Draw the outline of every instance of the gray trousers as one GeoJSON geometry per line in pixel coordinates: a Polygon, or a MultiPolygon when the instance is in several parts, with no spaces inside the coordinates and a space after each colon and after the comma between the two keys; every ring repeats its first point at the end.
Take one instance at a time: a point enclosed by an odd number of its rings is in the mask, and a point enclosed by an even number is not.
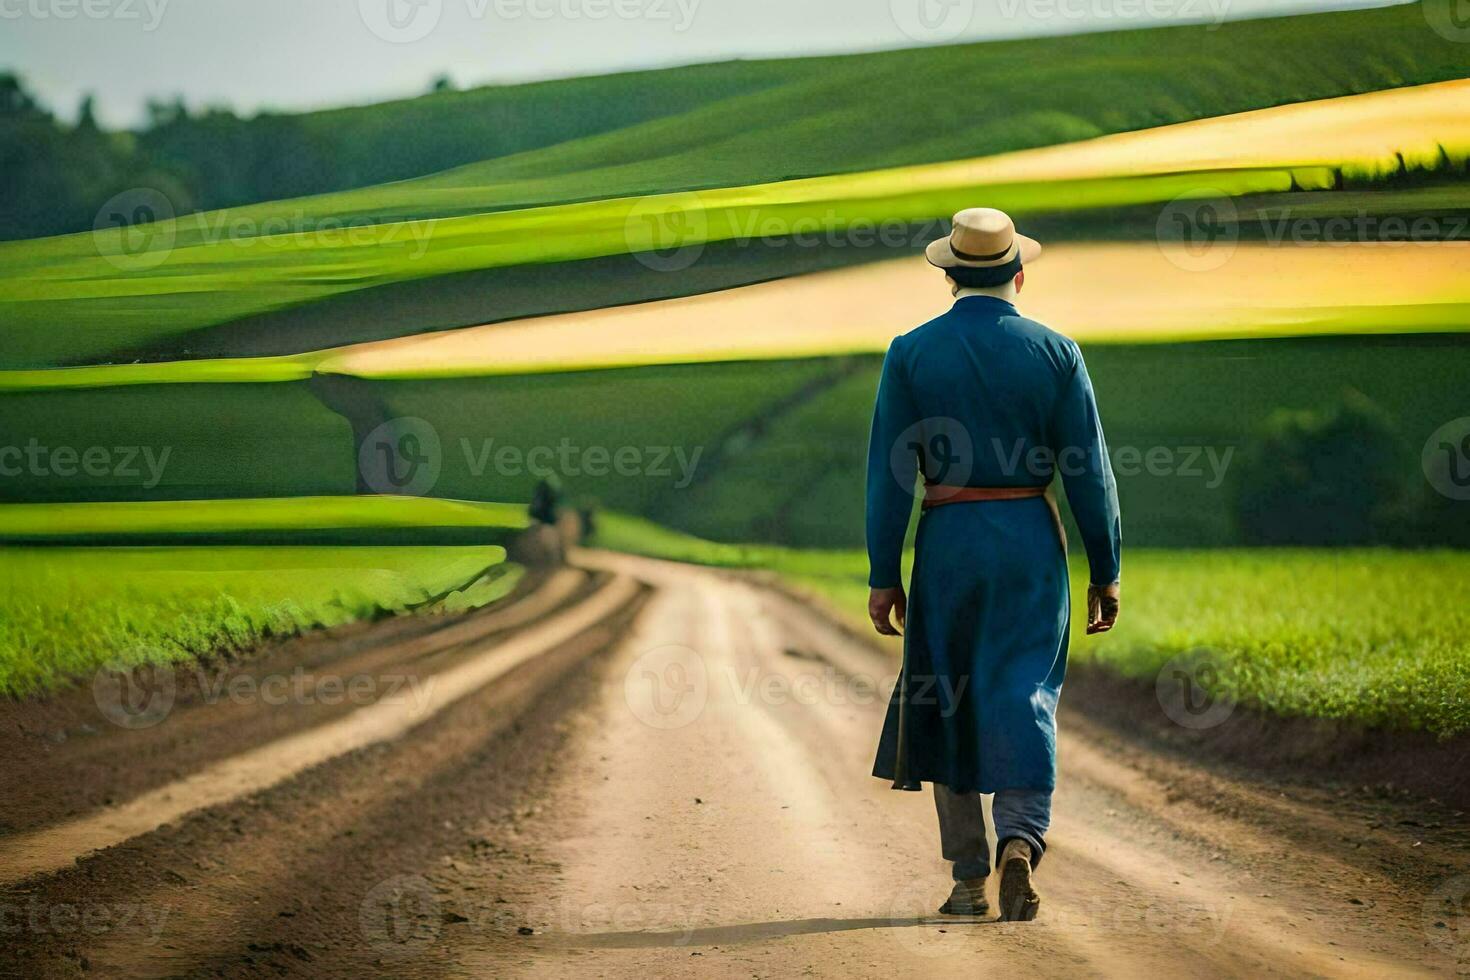
{"type": "MultiPolygon", "coordinates": [[[[970,880],[986,877],[992,868],[981,795],[977,793],[954,794],[947,786],[936,783],[933,787],[940,832],[942,856],[953,863],[954,880],[970,880]]],[[[992,804],[992,814],[998,846],[1001,850],[1009,839],[1018,838],[1031,845],[1034,867],[1045,851],[1044,836],[1049,826],[1052,794],[1049,790],[1015,789],[995,792],[992,804]]]]}

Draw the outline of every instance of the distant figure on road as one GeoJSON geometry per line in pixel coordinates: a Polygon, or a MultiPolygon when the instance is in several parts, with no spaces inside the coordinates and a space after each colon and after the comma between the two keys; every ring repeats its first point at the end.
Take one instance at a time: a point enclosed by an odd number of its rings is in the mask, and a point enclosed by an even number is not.
{"type": "Polygon", "coordinates": [[[559,482],[554,475],[538,481],[534,488],[528,510],[530,518],[538,523],[550,525],[556,524],[559,516],[562,495],[559,482]]]}
{"type": "Polygon", "coordinates": [[[1109,631],[1118,617],[1121,532],[1115,484],[1092,387],[1077,344],[1020,314],[1014,303],[1025,281],[1023,265],[1040,255],[1040,244],[1015,232],[1011,217],[992,208],[959,211],[950,236],[929,244],[927,260],[945,272],[956,302],[948,312],[893,341],[884,361],[872,427],[868,459],[866,527],[870,566],[869,615],[879,634],[897,635],[890,613],[905,631],[904,668],[891,699],[873,773],[908,791],[933,783],[943,856],[953,863],[954,887],[941,913],[984,916],[989,911],[984,888],[991,866],[980,794],[993,794],[1001,919],[1033,920],[1040,904],[1031,876],[1044,851],[1055,781],[1055,712],[1067,662],[1069,603],[1066,543],[1050,484],[1059,472],[1089,560],[1088,634],[1109,631]],[[925,480],[909,596],[902,586],[900,563],[919,472],[925,480]]]}

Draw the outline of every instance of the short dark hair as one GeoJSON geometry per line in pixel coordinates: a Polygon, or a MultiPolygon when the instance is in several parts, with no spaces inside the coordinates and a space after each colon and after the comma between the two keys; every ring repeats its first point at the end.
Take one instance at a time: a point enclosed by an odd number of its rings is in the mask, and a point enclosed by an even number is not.
{"type": "Polygon", "coordinates": [[[1014,279],[1022,270],[1022,264],[1019,253],[1011,261],[997,266],[981,267],[955,266],[944,270],[959,286],[967,288],[988,288],[1002,285],[1014,279]]]}

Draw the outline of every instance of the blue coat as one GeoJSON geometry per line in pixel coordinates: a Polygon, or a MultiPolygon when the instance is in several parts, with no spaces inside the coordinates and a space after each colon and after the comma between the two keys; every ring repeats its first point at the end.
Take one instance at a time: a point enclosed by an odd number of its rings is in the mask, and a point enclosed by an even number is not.
{"type": "MultiPolygon", "coordinates": [[[[891,699],[873,774],[894,781],[896,788],[918,789],[921,782],[943,783],[956,792],[1055,787],[1055,712],[1067,661],[1069,605],[1066,548],[1047,498],[954,502],[925,511],[919,519],[908,607],[903,676],[891,699]]],[[[1076,343],[1023,316],[1009,303],[986,295],[958,299],[949,312],[894,340],[884,361],[869,444],[866,518],[871,587],[901,585],[900,560],[920,471],[927,482],[988,487],[1049,485],[1059,473],[1088,557],[1093,583],[1109,584],[1119,577],[1121,538],[1116,488],[1090,379],[1076,343]]]]}

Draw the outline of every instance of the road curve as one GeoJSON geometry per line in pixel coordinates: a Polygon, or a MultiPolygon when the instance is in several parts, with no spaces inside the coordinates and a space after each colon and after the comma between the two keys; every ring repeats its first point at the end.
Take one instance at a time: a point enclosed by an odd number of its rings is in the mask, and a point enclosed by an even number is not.
{"type": "Polygon", "coordinates": [[[925,794],[896,793],[868,772],[894,665],[793,600],[728,576],[635,558],[601,555],[589,559],[600,568],[646,579],[657,591],[614,656],[578,754],[548,812],[570,816],[547,825],[547,860],[562,869],[528,913],[538,933],[521,945],[529,954],[509,971],[498,948],[467,962],[470,974],[583,976],[594,964],[599,976],[647,978],[686,961],[717,975],[975,976],[977,967],[1012,975],[1179,976],[1425,976],[1445,970],[1444,951],[1425,939],[1419,902],[1391,910],[1388,891],[1377,889],[1371,916],[1354,903],[1360,876],[1287,857],[1281,842],[1238,821],[1188,826],[1144,792],[1147,781],[1088,742],[1065,734],[1052,844],[1039,876],[1046,904],[1036,923],[948,921],[931,913],[947,891],[947,866],[939,859],[932,803],[925,794]]]}
{"type": "MultiPolygon", "coordinates": [[[[440,650],[386,643],[374,656],[420,666],[436,692],[435,710],[409,724],[385,707],[323,718],[320,731],[372,729],[375,736],[212,799],[180,801],[175,793],[283,749],[266,739],[152,792],[140,832],[0,888],[0,976],[617,977],[806,975],[972,977],[982,970],[1033,976],[1434,976],[1468,969],[1465,923],[1391,871],[1389,858],[1417,861],[1461,900],[1470,887],[1470,858],[1425,826],[1403,841],[1380,829],[1371,849],[1354,849],[1349,805],[1323,806],[1129,746],[1075,716],[1064,715],[1054,831],[1039,876],[1044,910],[1033,924],[942,918],[932,912],[948,888],[928,794],[896,793],[867,772],[896,663],[790,595],[726,572],[592,551],[576,555],[597,587],[546,589],[504,609],[453,621],[430,635],[463,641],[440,650]]],[[[88,813],[38,834],[99,819],[88,813]]],[[[0,836],[0,854],[20,838],[0,836]]]]}

